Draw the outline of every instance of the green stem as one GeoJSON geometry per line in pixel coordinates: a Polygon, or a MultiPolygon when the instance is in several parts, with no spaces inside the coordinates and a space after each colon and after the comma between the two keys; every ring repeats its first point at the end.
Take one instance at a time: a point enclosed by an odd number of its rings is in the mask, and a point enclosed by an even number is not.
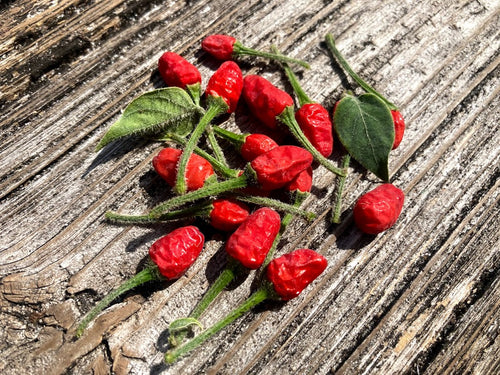
{"type": "Polygon", "coordinates": [[[345,170],[340,169],[334,166],[333,163],[320,154],[317,149],[313,146],[304,134],[300,128],[296,120],[293,106],[287,106],[280,115],[277,116],[278,119],[286,125],[294,136],[302,145],[306,149],[313,155],[314,159],[322,165],[331,172],[340,176],[345,176],[346,174],[345,170]]]}
{"type": "Polygon", "coordinates": [[[152,280],[159,280],[160,276],[156,266],[152,266],[145,269],[138,273],[133,277],[126,281],[117,288],[111,292],[98,303],[84,318],[79,325],[75,334],[77,338],[81,337],[84,331],[90,322],[105,308],[115,299],[122,294],[135,287],[152,280]]]}
{"type": "Polygon", "coordinates": [[[195,83],[197,84],[188,85],[186,86],[186,90],[189,94],[193,100],[193,101],[198,107],[200,104],[201,91],[201,87],[200,83],[195,83]]]}
{"type": "Polygon", "coordinates": [[[222,149],[219,144],[214,134],[214,132],[211,125],[210,124],[206,127],[205,132],[206,132],[209,143],[216,157],[216,160],[220,163],[226,167],[228,167],[227,160],[226,162],[225,156],[222,149]]]}
{"type": "Polygon", "coordinates": [[[374,94],[387,104],[388,107],[392,110],[397,110],[397,107],[391,102],[378,92],[371,86],[363,80],[360,76],[356,74],[342,55],[336,47],[334,39],[331,34],[327,34],[325,38],[328,47],[331,52],[341,65],[348,73],[366,92],[374,94]]]}
{"type": "Polygon", "coordinates": [[[207,329],[187,343],[166,353],[165,356],[165,362],[172,365],[178,358],[186,354],[200,345],[212,336],[214,335],[248,311],[271,296],[271,293],[268,287],[262,287],[255,292],[244,302],[238,307],[232,311],[224,318],[211,327],[207,329]]]}
{"type": "Polygon", "coordinates": [[[310,65],[306,62],[296,59],[280,54],[271,53],[263,51],[260,51],[243,46],[239,41],[236,41],[233,46],[233,55],[246,55],[262,57],[282,62],[293,63],[300,65],[306,69],[310,69],[310,65]]]}
{"type": "MultiPolygon", "coordinates": [[[[293,89],[298,98],[300,107],[304,106],[302,105],[313,103],[303,89],[300,84],[296,76],[290,67],[287,63],[282,63],[282,66],[293,89]]],[[[275,46],[271,46],[274,53],[279,53],[279,50],[275,46]]]]}
{"type": "Polygon", "coordinates": [[[233,144],[239,150],[240,150],[245,141],[247,134],[242,135],[229,131],[218,126],[215,125],[211,127],[215,133],[233,144]]]}
{"type": "Polygon", "coordinates": [[[212,202],[203,202],[203,203],[195,205],[182,209],[165,213],[157,218],[153,218],[148,215],[139,215],[135,216],[129,215],[124,215],[109,211],[105,213],[105,218],[114,223],[123,224],[143,224],[155,222],[162,222],[197,216],[200,217],[207,217],[213,208],[212,202]]]}
{"type": "MultiPolygon", "coordinates": [[[[338,224],[340,223],[340,219],[342,204],[342,199],[346,178],[348,176],[343,176],[339,178],[338,182],[336,198],[332,220],[332,223],[338,224]]],[[[347,170],[350,162],[350,155],[346,154],[342,161],[342,168],[347,170]]]]}
{"type": "Polygon", "coordinates": [[[283,211],[293,215],[296,215],[304,218],[309,221],[315,220],[316,216],[313,212],[301,210],[298,205],[291,205],[275,199],[250,195],[236,195],[235,199],[249,203],[270,207],[275,209],[279,211],[283,211]]]}
{"type": "Polygon", "coordinates": [[[194,130],[183,151],[180,158],[177,173],[176,184],[174,188],[175,191],[180,194],[184,194],[187,190],[185,176],[187,163],[197,144],[199,139],[208,125],[216,116],[225,112],[228,107],[221,97],[217,97],[209,96],[209,102],[207,110],[194,130]]]}
{"type": "MultiPolygon", "coordinates": [[[[243,267],[240,263],[231,258],[230,258],[226,267],[218,277],[195,307],[189,316],[191,318],[198,319],[207,308],[213,301],[234,279],[236,275],[243,267]]],[[[184,339],[188,333],[187,329],[177,334],[171,334],[169,338],[169,343],[174,346],[178,346],[184,339]]]]}
{"type": "MultiPolygon", "coordinates": [[[[238,176],[240,172],[239,170],[235,170],[228,167],[199,147],[195,147],[194,152],[205,159],[210,162],[215,170],[225,177],[233,178],[238,176]]],[[[184,138],[176,134],[170,133],[164,136],[161,140],[168,140],[173,141],[178,144],[182,146],[186,146],[187,142],[184,138]]]]}

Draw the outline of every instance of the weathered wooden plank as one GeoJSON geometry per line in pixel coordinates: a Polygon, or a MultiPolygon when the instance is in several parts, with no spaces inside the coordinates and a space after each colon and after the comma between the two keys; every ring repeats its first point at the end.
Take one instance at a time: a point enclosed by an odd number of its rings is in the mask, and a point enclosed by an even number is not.
{"type": "MultiPolygon", "coordinates": [[[[346,56],[367,80],[400,104],[408,122],[405,140],[390,160],[396,183],[408,192],[404,215],[393,230],[373,240],[357,234],[347,213],[342,227],[331,227],[326,208],[332,200],[334,178],[322,168],[316,168],[314,196],[306,202],[307,208],[323,214],[312,226],[297,219],[288,230],[280,252],[304,245],[320,249],[330,260],[329,271],[299,299],[285,305],[267,305],[235,324],[194,354],[165,372],[170,373],[239,373],[360,372],[383,368],[385,372],[436,372],[447,368],[494,373],[498,366],[497,310],[498,304],[498,174],[498,94],[499,6],[495,1],[427,2],[249,2],[246,10],[237,2],[78,2],[69,0],[56,2],[41,1],[33,8],[31,2],[15,1],[0,10],[1,50],[1,86],[0,219],[2,230],[0,272],[0,313],[6,329],[0,333],[0,369],[9,372],[44,370],[78,373],[128,373],[163,372],[162,353],[166,350],[165,331],[170,319],[187,314],[224,264],[221,237],[209,231],[207,250],[185,277],[170,285],[143,287],[102,315],[77,344],[69,339],[76,320],[104,294],[138,270],[149,245],[169,228],[164,226],[145,228],[112,226],[102,220],[102,213],[109,208],[140,213],[166,196],[165,187],[150,170],[150,159],[160,144],[122,140],[95,156],[94,146],[125,105],[137,94],[161,84],[157,74],[152,74],[158,56],[167,47],[199,63],[205,82],[216,65],[197,51],[201,38],[209,32],[229,32],[251,46],[264,48],[274,42],[282,50],[313,62],[311,71],[302,72],[304,87],[311,97],[331,107],[342,91],[342,77],[320,41],[327,32],[333,32],[346,56]]],[[[210,325],[250,293],[251,277],[236,289],[223,294],[202,320],[210,325]]],[[[345,208],[374,184],[354,165],[347,187],[345,208]]],[[[255,124],[242,107],[226,126],[246,130],[255,124]]],[[[245,72],[261,72],[281,86],[283,77],[273,69],[244,62],[245,72]]]]}

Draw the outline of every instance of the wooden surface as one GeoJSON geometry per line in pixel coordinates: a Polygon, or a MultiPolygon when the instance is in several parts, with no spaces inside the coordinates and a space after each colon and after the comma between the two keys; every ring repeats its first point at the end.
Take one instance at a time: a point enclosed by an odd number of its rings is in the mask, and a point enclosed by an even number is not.
{"type": "MultiPolygon", "coordinates": [[[[387,1],[246,1],[154,1],[9,0],[0,4],[0,228],[0,373],[143,374],[375,374],[500,374],[500,228],[499,207],[500,115],[499,88],[500,4],[497,0],[387,1]],[[169,321],[188,314],[224,265],[223,237],[205,228],[208,239],[206,250],[184,277],[171,284],[150,284],[132,291],[101,315],[78,342],[71,341],[76,322],[104,295],[142,268],[150,244],[174,226],[127,227],[112,225],[102,219],[106,209],[142,213],[166,196],[165,186],[153,173],[149,162],[162,144],[126,139],[95,153],[96,143],[134,96],[162,85],[156,69],[157,58],[166,50],[176,51],[200,67],[205,83],[217,64],[199,49],[201,39],[212,32],[233,34],[247,46],[265,49],[273,42],[285,53],[310,61],[313,68],[300,74],[306,92],[330,110],[348,82],[323,45],[324,34],[335,34],[340,49],[358,72],[400,107],[408,124],[403,144],[391,154],[392,182],[406,191],[405,209],[394,228],[376,237],[362,235],[352,224],[350,209],[358,196],[380,182],[353,163],[347,183],[342,226],[332,226],[328,221],[335,177],[319,166],[315,171],[313,196],[303,205],[321,216],[310,226],[297,218],[285,234],[279,253],[308,246],[328,257],[329,269],[297,299],[285,304],[263,304],[169,369],[162,363],[169,321]]],[[[208,327],[250,294],[252,276],[221,296],[201,320],[208,327]]],[[[281,87],[288,87],[277,67],[242,58],[243,73],[261,73],[281,87]]],[[[243,105],[224,125],[233,130],[256,127],[243,105]]]]}

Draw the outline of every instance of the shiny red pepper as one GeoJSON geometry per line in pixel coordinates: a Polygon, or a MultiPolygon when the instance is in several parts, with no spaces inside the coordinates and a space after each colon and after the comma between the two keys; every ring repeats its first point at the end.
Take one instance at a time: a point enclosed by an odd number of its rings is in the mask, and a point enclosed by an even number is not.
{"type": "Polygon", "coordinates": [[[255,158],[250,164],[253,171],[255,172],[257,180],[261,188],[265,190],[273,190],[283,187],[293,180],[299,173],[311,166],[313,159],[312,155],[305,149],[295,146],[279,146],[255,158]]]}
{"type": "Polygon", "coordinates": [[[229,232],[234,230],[247,219],[250,213],[247,204],[230,199],[217,199],[212,204],[213,208],[209,215],[211,225],[216,229],[229,232]]]}
{"type": "Polygon", "coordinates": [[[396,149],[398,147],[402,140],[404,134],[405,128],[405,124],[404,119],[401,113],[397,110],[391,110],[391,114],[393,119],[394,124],[395,136],[394,142],[392,148],[392,149],[396,149]]]}
{"type": "Polygon", "coordinates": [[[271,261],[267,268],[266,274],[268,279],[273,285],[275,292],[279,295],[282,300],[289,300],[296,297],[313,281],[327,268],[327,260],[321,255],[310,249],[299,249],[271,261]]]}
{"type": "Polygon", "coordinates": [[[256,269],[260,267],[264,261],[279,231],[281,222],[279,214],[275,211],[266,207],[264,207],[257,210],[248,217],[229,238],[226,244],[226,252],[233,258],[237,260],[245,267],[251,269],[256,269]]]}
{"type": "Polygon", "coordinates": [[[290,183],[285,186],[286,190],[292,192],[297,191],[303,193],[310,192],[312,185],[313,175],[313,171],[312,167],[308,167],[308,168],[299,173],[290,183]]]}
{"type": "Polygon", "coordinates": [[[188,85],[201,84],[201,75],[197,68],[179,55],[173,52],[165,52],[160,58],[158,62],[158,67],[160,74],[167,85],[178,87],[185,89],[188,85]]]}
{"type": "Polygon", "coordinates": [[[174,230],[165,236],[156,241],[151,247],[149,251],[149,255],[156,264],[161,274],[169,280],[181,277],[185,272],[194,262],[200,253],[204,245],[204,236],[196,226],[186,226],[174,230]]]}
{"type": "Polygon", "coordinates": [[[233,58],[234,45],[237,40],[233,37],[226,35],[218,34],[214,34],[208,36],[204,38],[201,45],[202,49],[214,57],[219,60],[229,60],[233,58]]]}
{"type": "Polygon", "coordinates": [[[354,209],[354,219],[357,226],[361,231],[370,234],[378,234],[388,229],[394,225],[401,213],[404,202],[404,192],[390,183],[386,183],[363,195],[356,203],[354,209]]]}
{"type": "Polygon", "coordinates": [[[277,116],[283,113],[284,109],[294,105],[292,97],[284,91],[276,87],[270,82],[261,76],[255,75],[249,75],[244,78],[244,82],[242,95],[252,113],[269,128],[274,129],[278,126],[277,116]]]}
{"type": "Polygon", "coordinates": [[[307,138],[316,149],[325,157],[329,157],[333,150],[333,142],[332,123],[330,119],[328,111],[319,103],[308,103],[303,105],[295,114],[296,121],[307,138]]]}
{"type": "MultiPolygon", "coordinates": [[[[155,170],[172,188],[175,184],[178,164],[182,151],[174,148],[163,148],[158,155],[153,158],[152,163],[155,170]]],[[[205,159],[193,153],[188,161],[186,174],[187,188],[188,191],[196,190],[204,186],[205,180],[215,174],[212,165],[205,159]]]]}
{"type": "Polygon", "coordinates": [[[243,86],[243,78],[242,73],[238,65],[234,62],[226,60],[212,76],[209,81],[205,92],[207,96],[219,97],[223,99],[225,103],[229,106],[228,113],[232,113],[235,110],[241,94],[243,86]]]}
{"type": "Polygon", "coordinates": [[[254,133],[246,136],[244,142],[241,147],[240,150],[242,157],[247,161],[252,161],[258,156],[267,152],[279,146],[274,140],[266,135],[262,134],[254,133]]]}

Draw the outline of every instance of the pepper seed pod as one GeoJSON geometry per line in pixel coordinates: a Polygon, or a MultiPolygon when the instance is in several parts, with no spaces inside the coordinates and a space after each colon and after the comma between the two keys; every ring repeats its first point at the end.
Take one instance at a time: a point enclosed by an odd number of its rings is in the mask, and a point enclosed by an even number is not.
{"type": "Polygon", "coordinates": [[[242,202],[239,202],[233,199],[217,199],[212,204],[213,207],[209,215],[210,224],[216,229],[223,231],[230,232],[236,230],[240,224],[241,224],[247,219],[250,214],[250,211],[247,205],[242,202]]]}
{"type": "Polygon", "coordinates": [[[327,261],[321,254],[309,249],[299,249],[271,261],[268,266],[266,272],[267,279],[272,283],[275,291],[281,299],[286,301],[295,298],[327,268],[327,261]]]}
{"type": "Polygon", "coordinates": [[[378,234],[388,229],[394,225],[401,213],[404,202],[404,192],[390,183],[386,183],[363,195],[356,203],[354,209],[354,220],[358,228],[365,233],[370,234],[378,234]]]}
{"type": "Polygon", "coordinates": [[[188,85],[201,84],[201,75],[198,69],[194,65],[190,63],[181,56],[173,52],[167,51],[159,58],[158,67],[160,74],[167,85],[178,87],[185,89],[188,85]]]}
{"type": "Polygon", "coordinates": [[[243,86],[243,75],[238,65],[234,62],[230,61],[225,61],[210,78],[205,92],[207,96],[220,97],[224,100],[229,107],[230,108],[226,111],[231,114],[235,110],[241,94],[243,86]]]}
{"type": "Polygon", "coordinates": [[[226,252],[233,258],[237,260],[245,267],[251,269],[256,269],[260,267],[264,261],[272,245],[275,238],[279,231],[281,222],[279,214],[275,211],[266,207],[264,207],[257,210],[248,217],[229,238],[226,244],[226,252]]]}

